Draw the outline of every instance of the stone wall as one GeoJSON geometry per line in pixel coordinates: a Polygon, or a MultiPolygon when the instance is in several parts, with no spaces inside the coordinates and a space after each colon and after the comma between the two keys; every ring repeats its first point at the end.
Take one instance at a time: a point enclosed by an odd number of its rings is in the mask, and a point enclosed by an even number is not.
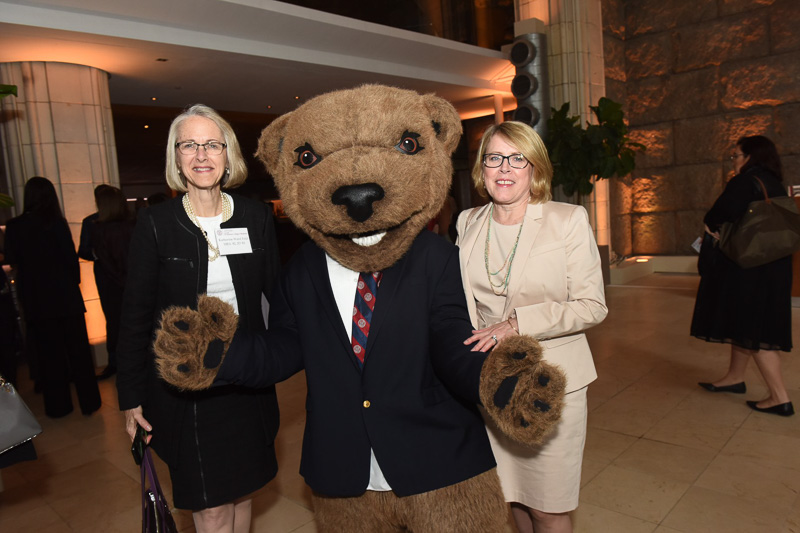
{"type": "Polygon", "coordinates": [[[743,135],[764,134],[776,142],[784,167],[785,184],[800,184],[800,36],[800,3],[796,0],[603,0],[604,40],[607,97],[623,103],[633,139],[647,145],[647,151],[639,155],[633,175],[611,181],[612,248],[619,256],[647,254],[687,255],[693,253],[689,245],[702,233],[702,218],[733,173],[729,158],[736,140],[743,135]]]}

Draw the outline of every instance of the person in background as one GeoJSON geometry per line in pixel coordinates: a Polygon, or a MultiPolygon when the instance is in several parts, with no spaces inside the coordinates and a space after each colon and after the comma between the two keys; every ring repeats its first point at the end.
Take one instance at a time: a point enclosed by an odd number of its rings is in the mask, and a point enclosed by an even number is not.
{"type": "Polygon", "coordinates": [[[718,248],[719,230],[723,223],[737,221],[743,216],[749,203],[764,198],[764,191],[758,181],[760,179],[769,197],[787,196],[782,181],[782,165],[775,146],[768,138],[759,135],[739,138],[731,156],[735,173],[704,218],[705,235],[697,267],[701,276],[691,326],[690,334],[704,341],[731,344],[729,364],[726,374],[712,382],[699,382],[700,386],[711,392],[746,393],[745,373],[750,360],[754,360],[768,388],[768,396],[759,401],[746,401],[747,405],[756,411],[785,416],[793,416],[794,410],[781,373],[781,352],[790,352],[792,348],[791,306],[792,258],[788,256],[760,266],[744,269],[725,256],[718,248]]]}
{"type": "MultiPolygon", "coordinates": [[[[92,235],[93,227],[99,216],[98,212],[97,211],[85,217],[82,221],[77,253],[79,258],[88,261],[93,262],[93,273],[97,283],[99,265],[96,261],[92,245],[92,235]]],[[[95,207],[98,203],[98,196],[111,187],[110,185],[104,183],[96,186],[94,190],[95,207]]],[[[98,285],[98,295],[101,301],[101,306],[106,317],[106,328],[107,348],[108,346],[108,318],[103,303],[102,296],[98,285]]],[[[112,374],[105,376],[106,368],[97,375],[97,379],[104,379],[112,374]]],[[[109,351],[109,364],[111,355],[109,351]]]]}
{"type": "Polygon", "coordinates": [[[13,385],[17,385],[17,379],[18,354],[21,349],[21,337],[18,333],[18,314],[12,292],[11,284],[8,278],[6,270],[10,270],[10,266],[4,265],[4,242],[5,232],[0,227],[0,340],[0,375],[13,385]]]}
{"type": "Polygon", "coordinates": [[[80,288],[80,271],[78,258],[68,225],[62,214],[54,185],[44,177],[33,177],[27,181],[24,191],[23,214],[7,222],[4,259],[16,269],[16,280],[26,325],[26,338],[35,341],[39,376],[47,416],[53,418],[64,417],[73,410],[70,382],[74,382],[82,414],[90,415],[101,407],[101,400],[96,380],[84,315],[85,308],[80,288]]]}
{"type": "Polygon", "coordinates": [[[96,376],[99,380],[105,379],[115,374],[117,370],[116,355],[121,317],[123,292],[127,273],[128,251],[131,239],[134,223],[128,208],[126,199],[118,187],[106,186],[95,190],[95,198],[98,210],[97,217],[89,226],[90,236],[89,240],[90,252],[94,262],[94,273],[100,301],[106,320],[106,345],[108,353],[108,366],[96,376]]]}
{"type": "MultiPolygon", "coordinates": [[[[21,347],[20,337],[18,333],[18,313],[13,298],[9,281],[6,272],[7,266],[0,266],[0,340],[0,378],[17,387],[17,354],[21,347]]],[[[31,440],[0,453],[0,469],[8,467],[23,461],[36,460],[37,456],[33,441],[31,440]]],[[[4,232],[0,228],[0,264],[4,263],[4,232]]],[[[2,490],[2,480],[0,476],[0,493],[2,490]]]]}
{"type": "Polygon", "coordinates": [[[153,336],[165,308],[172,306],[197,306],[199,296],[206,293],[230,303],[238,315],[238,328],[250,332],[266,330],[261,304],[279,270],[279,262],[272,215],[265,204],[221,191],[242,185],[248,172],[232,127],[216,111],[204,105],[194,105],[174,119],[170,127],[166,151],[166,181],[170,188],[182,194],[166,202],[140,210],[132,241],[117,356],[118,364],[117,386],[120,409],[124,411],[128,434],[133,440],[139,427],[151,432],[151,445],[169,467],[175,507],[192,510],[196,532],[248,533],[251,526],[251,494],[276,476],[277,468],[274,441],[279,422],[278,406],[274,387],[254,390],[228,384],[199,392],[180,392],[158,377],[152,348],[153,336]]]}
{"type": "Polygon", "coordinates": [[[607,315],[600,258],[586,211],[583,207],[551,201],[552,167],[544,144],[533,128],[520,122],[505,122],[487,129],[482,138],[472,177],[477,190],[491,201],[486,205],[461,212],[457,222],[462,277],[474,334],[464,344],[476,343],[474,350],[488,351],[506,336],[525,334],[537,338],[543,347],[543,359],[562,368],[567,378],[564,412],[557,427],[541,446],[534,448],[520,446],[507,438],[485,417],[503,491],[520,533],[573,531],[569,512],[578,507],[581,470],[587,423],[587,387],[597,376],[584,330],[601,322],[607,315]]]}
{"type": "MultiPolygon", "coordinates": [[[[79,258],[89,261],[94,261],[95,258],[92,252],[91,240],[92,228],[93,224],[98,218],[98,212],[95,212],[83,218],[82,222],[79,240],[78,253],[79,258]]],[[[94,192],[95,206],[98,202],[98,195],[102,193],[104,190],[113,187],[107,184],[101,184],[95,187],[94,192]]]]}

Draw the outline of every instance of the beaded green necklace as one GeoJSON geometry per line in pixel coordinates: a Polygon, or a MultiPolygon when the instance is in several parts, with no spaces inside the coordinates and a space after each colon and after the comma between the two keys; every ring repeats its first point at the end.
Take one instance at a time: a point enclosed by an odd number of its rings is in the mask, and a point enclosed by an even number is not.
{"type": "Polygon", "coordinates": [[[495,295],[499,296],[507,294],[511,268],[517,248],[524,223],[524,216],[521,223],[515,243],[512,249],[506,257],[504,262],[500,268],[495,272],[491,272],[489,265],[491,226],[493,215],[494,203],[490,208],[489,219],[485,243],[484,256],[486,273],[492,291],[495,295]],[[505,268],[505,275],[500,283],[495,282],[492,277],[501,273],[505,268]],[[500,288],[500,293],[495,289],[500,288]]]}

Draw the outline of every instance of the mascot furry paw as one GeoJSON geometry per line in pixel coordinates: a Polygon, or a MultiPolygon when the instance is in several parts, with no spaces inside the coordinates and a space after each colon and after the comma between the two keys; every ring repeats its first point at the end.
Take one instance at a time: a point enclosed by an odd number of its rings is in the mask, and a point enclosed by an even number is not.
{"type": "Polygon", "coordinates": [[[171,307],[164,311],[153,349],[159,356],[156,361],[157,370],[165,381],[183,390],[202,390],[210,387],[216,377],[217,372],[237,328],[238,318],[232,306],[217,298],[201,295],[198,300],[197,311],[186,308],[171,307]]]}
{"type": "Polygon", "coordinates": [[[523,445],[540,444],[561,417],[567,378],[560,369],[543,361],[541,347],[535,339],[529,336],[519,335],[504,339],[488,356],[483,368],[480,392],[482,404],[497,426],[511,439],[523,445]]]}
{"type": "Polygon", "coordinates": [[[540,360],[541,348],[530,336],[505,339],[489,355],[473,351],[462,342],[473,334],[461,280],[457,248],[423,228],[440,210],[451,184],[451,156],[461,136],[461,120],[452,105],[438,97],[385,86],[371,85],[320,95],[272,122],[262,133],[257,154],[275,180],[287,216],[312,239],[294,255],[270,297],[270,331],[254,339],[238,334],[231,340],[208,322],[214,318],[199,310],[186,318],[179,310],[166,317],[155,348],[165,379],[183,388],[204,388],[215,373],[218,381],[254,387],[267,386],[304,369],[308,387],[301,473],[313,491],[319,532],[426,532],[505,532],[507,513],[486,431],[477,405],[483,403],[491,417],[515,440],[536,445],[558,421],[564,389],[564,375],[540,360]]]}

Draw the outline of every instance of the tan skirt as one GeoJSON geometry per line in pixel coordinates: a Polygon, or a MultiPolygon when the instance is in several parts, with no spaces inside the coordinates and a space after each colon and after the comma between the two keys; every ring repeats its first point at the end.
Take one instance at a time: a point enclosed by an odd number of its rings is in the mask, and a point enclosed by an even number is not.
{"type": "Polygon", "coordinates": [[[497,463],[497,469],[506,501],[519,503],[542,512],[561,513],[574,510],[578,507],[583,452],[586,438],[587,414],[586,387],[565,395],[565,404],[561,420],[556,428],[542,445],[534,448],[521,446],[509,440],[484,416],[487,421],[487,431],[497,463]]]}

